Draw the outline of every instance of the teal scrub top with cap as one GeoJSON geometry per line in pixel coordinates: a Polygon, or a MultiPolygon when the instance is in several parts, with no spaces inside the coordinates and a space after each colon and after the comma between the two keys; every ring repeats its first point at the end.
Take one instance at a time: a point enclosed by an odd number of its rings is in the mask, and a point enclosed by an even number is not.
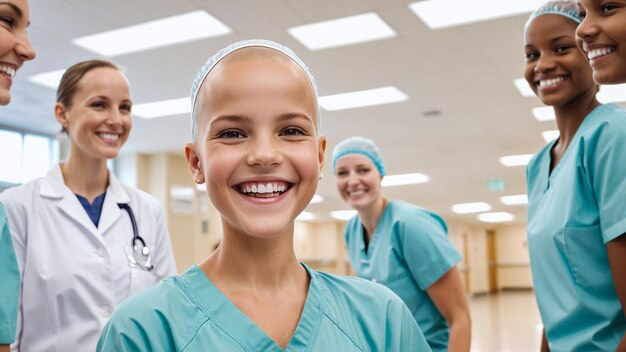
{"type": "Polygon", "coordinates": [[[463,259],[447,237],[447,227],[442,219],[435,214],[424,209],[402,201],[391,201],[386,205],[366,251],[365,245],[363,225],[358,216],[351,219],[346,226],[345,235],[350,261],[358,276],[386,286],[394,292],[405,302],[424,334],[431,348],[435,351],[447,351],[449,330],[447,322],[431,300],[426,290],[463,259]]]}
{"type": "MultiPolygon", "coordinates": [[[[251,320],[230,301],[206,276],[199,267],[194,265],[183,274],[166,279],[154,287],[143,291],[129,298],[121,304],[105,327],[97,346],[97,351],[257,351],[284,351],[251,320]]],[[[300,320],[286,351],[430,351],[422,333],[406,307],[399,298],[387,289],[358,278],[341,277],[314,271],[304,265],[310,277],[309,289],[300,320]]]]}
{"type": "Polygon", "coordinates": [[[0,203],[0,283],[0,344],[9,344],[15,342],[17,313],[19,301],[20,283],[20,275],[11,237],[7,217],[2,203],[0,203]]]}
{"type": "Polygon", "coordinates": [[[563,156],[554,169],[550,172],[551,150],[556,141],[548,144],[534,157],[527,168],[528,204],[528,217],[527,234],[535,292],[547,338],[551,351],[614,351],[625,332],[626,320],[614,286],[606,248],[606,243],[626,233],[626,109],[616,104],[607,104],[595,108],[583,121],[563,156]]]}

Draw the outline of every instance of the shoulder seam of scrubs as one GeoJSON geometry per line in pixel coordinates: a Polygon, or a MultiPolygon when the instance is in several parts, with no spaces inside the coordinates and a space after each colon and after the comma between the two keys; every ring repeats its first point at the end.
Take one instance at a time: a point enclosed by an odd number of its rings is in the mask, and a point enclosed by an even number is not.
{"type": "MultiPolygon", "coordinates": [[[[323,289],[323,300],[321,305],[320,303],[320,309],[323,315],[327,317],[360,351],[365,351],[355,338],[352,336],[342,327],[339,324],[334,318],[330,316],[328,312],[325,304],[329,296],[327,292],[329,289],[319,276],[315,279],[319,280],[322,285],[320,285],[323,289]]],[[[314,271],[313,272],[317,277],[318,273],[314,271]]]]}
{"type": "MultiPolygon", "coordinates": [[[[206,317],[205,323],[210,321],[212,324],[239,345],[245,350],[250,351],[255,351],[255,348],[244,341],[242,342],[239,336],[234,336],[223,328],[217,316],[213,310],[209,307],[205,305],[199,300],[195,296],[193,290],[188,290],[188,287],[184,281],[186,281],[175,275],[174,280],[178,284],[185,295],[190,300],[198,307],[206,317]]],[[[201,270],[198,266],[195,270],[201,270]]]]}
{"type": "Polygon", "coordinates": [[[211,321],[205,314],[205,318],[200,317],[195,319],[194,323],[198,322],[200,324],[192,324],[194,333],[191,336],[187,337],[184,346],[181,347],[180,351],[182,352],[186,350],[190,345],[198,334],[202,326],[206,324],[211,322],[211,321]]]}

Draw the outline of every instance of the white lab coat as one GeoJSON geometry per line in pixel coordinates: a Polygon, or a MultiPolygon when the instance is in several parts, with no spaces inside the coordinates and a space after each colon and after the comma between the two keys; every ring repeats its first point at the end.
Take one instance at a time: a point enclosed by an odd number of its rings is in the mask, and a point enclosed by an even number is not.
{"type": "Polygon", "coordinates": [[[60,166],[56,164],[46,176],[0,194],[0,199],[5,206],[20,271],[23,280],[18,320],[16,343],[12,346],[13,350],[28,351],[94,351],[98,338],[110,315],[126,297],[153,285],[159,280],[175,274],[175,265],[169,236],[160,206],[154,198],[146,193],[121,183],[111,174],[97,229],[73,192],[65,186],[60,166]],[[131,222],[126,211],[119,208],[117,203],[128,203],[135,215],[139,234],[146,242],[152,254],[153,270],[148,272],[140,268],[131,268],[125,252],[134,237],[131,222]]]}

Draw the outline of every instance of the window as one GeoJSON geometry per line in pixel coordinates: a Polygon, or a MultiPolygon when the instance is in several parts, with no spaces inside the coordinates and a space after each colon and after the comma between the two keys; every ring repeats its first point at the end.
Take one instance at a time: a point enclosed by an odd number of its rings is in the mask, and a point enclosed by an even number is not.
{"type": "Polygon", "coordinates": [[[36,178],[44,176],[49,169],[59,160],[59,147],[58,143],[55,139],[44,136],[5,130],[0,130],[0,162],[2,166],[0,168],[0,183],[15,184],[25,183],[36,178]]]}

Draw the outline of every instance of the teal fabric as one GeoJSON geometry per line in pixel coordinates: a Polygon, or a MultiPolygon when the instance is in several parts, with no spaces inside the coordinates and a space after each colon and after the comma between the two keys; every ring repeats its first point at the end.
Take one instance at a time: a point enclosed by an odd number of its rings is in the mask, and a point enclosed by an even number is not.
{"type": "Polygon", "coordinates": [[[365,249],[363,226],[358,216],[351,219],[346,226],[345,236],[351,263],[358,276],[385,285],[393,291],[405,302],[425,336],[431,348],[435,351],[446,351],[449,337],[449,329],[446,321],[427,294],[426,290],[460,261],[462,258],[447,237],[447,227],[444,221],[437,215],[419,207],[400,201],[389,201],[383,212],[367,249],[365,249]]]}
{"type": "Polygon", "coordinates": [[[15,342],[17,313],[19,301],[20,283],[20,276],[9,228],[8,222],[3,205],[0,202],[0,295],[0,344],[9,344],[15,342]]]}
{"type": "Polygon", "coordinates": [[[367,138],[358,136],[354,136],[341,141],[337,144],[333,150],[332,160],[333,174],[336,174],[336,170],[337,162],[344,156],[352,154],[359,154],[369,158],[376,167],[382,177],[386,175],[386,174],[384,165],[378,148],[373,141],[367,138]]]}
{"type": "MultiPolygon", "coordinates": [[[[121,304],[105,327],[97,346],[98,351],[284,351],[228,299],[204,274],[199,267],[195,265],[181,275],[166,279],[154,287],[134,295],[121,304]]],[[[430,351],[424,337],[403,302],[385,288],[357,278],[340,277],[313,271],[305,266],[311,279],[308,293],[300,321],[286,351],[430,351]]]]}
{"type": "Polygon", "coordinates": [[[555,142],[548,144],[533,159],[527,169],[528,197],[528,239],[532,273],[537,300],[551,351],[614,351],[626,329],[626,321],[614,286],[605,245],[626,232],[626,109],[614,103],[596,107],[585,119],[558,164],[550,174],[551,150],[555,142]]]}

